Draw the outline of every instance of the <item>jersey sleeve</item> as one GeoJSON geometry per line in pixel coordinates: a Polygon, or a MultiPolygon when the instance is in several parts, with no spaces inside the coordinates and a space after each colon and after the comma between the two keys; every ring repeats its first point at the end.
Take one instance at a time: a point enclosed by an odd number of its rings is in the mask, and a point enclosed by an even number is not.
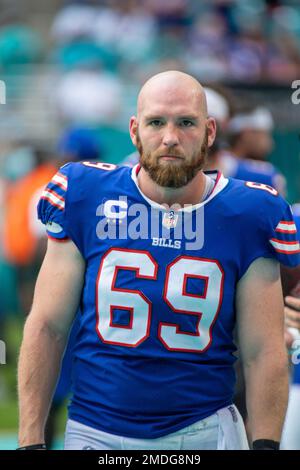
{"type": "Polygon", "coordinates": [[[276,190],[270,186],[258,183],[245,182],[246,191],[237,193],[240,197],[236,199],[241,206],[243,211],[243,222],[236,218],[237,230],[242,226],[242,238],[240,243],[239,258],[239,279],[243,276],[254,261],[259,258],[268,258],[277,260],[281,264],[288,267],[297,267],[300,263],[299,236],[291,208],[282,196],[280,196],[276,190]]]}
{"type": "Polygon", "coordinates": [[[65,241],[70,238],[67,230],[65,217],[66,199],[68,188],[70,164],[66,164],[57,172],[45,188],[40,199],[37,207],[38,217],[45,226],[48,237],[60,241],[65,241]]]}
{"type": "Polygon", "coordinates": [[[269,237],[268,239],[270,247],[274,257],[282,264],[287,266],[294,267],[300,264],[300,258],[299,235],[293,215],[291,207],[281,198],[281,211],[272,214],[269,220],[269,237]]]}

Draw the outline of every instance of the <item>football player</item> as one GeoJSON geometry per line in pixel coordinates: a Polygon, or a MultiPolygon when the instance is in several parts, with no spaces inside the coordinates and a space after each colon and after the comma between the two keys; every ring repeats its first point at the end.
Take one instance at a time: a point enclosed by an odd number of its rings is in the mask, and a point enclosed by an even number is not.
{"type": "Polygon", "coordinates": [[[287,404],[288,382],[287,360],[283,337],[283,304],[279,267],[279,262],[294,266],[299,263],[299,245],[290,208],[276,190],[266,185],[228,179],[218,172],[202,172],[208,147],[212,145],[216,131],[215,120],[207,115],[205,93],[197,80],[182,72],[170,71],[156,75],[146,82],[139,94],[136,115],[130,119],[130,135],[140,154],[140,163],[133,168],[86,162],[65,165],[50,182],[39,203],[38,212],[49,236],[47,253],[37,280],[32,309],[25,325],[19,363],[20,445],[23,449],[44,448],[44,426],[69,328],[77,309],[81,310],[80,323],[75,345],[73,398],[70,405],[65,442],[65,449],[247,449],[248,445],[241,416],[232,402],[235,380],[233,365],[235,361],[233,331],[236,325],[245,370],[248,408],[255,449],[278,449],[287,404]]]}

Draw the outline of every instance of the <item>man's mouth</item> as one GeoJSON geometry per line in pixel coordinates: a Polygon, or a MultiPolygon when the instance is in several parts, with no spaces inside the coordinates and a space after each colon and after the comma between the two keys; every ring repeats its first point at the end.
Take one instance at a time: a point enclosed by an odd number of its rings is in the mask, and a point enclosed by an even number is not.
{"type": "Polygon", "coordinates": [[[163,160],[171,161],[174,160],[182,160],[183,158],[182,156],[174,155],[161,155],[159,158],[163,160]]]}

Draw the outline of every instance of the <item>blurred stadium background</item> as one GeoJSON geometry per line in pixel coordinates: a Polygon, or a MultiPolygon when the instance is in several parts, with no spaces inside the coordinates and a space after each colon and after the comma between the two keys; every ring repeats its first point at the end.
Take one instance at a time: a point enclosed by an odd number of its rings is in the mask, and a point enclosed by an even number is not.
{"type": "MultiPolygon", "coordinates": [[[[198,77],[201,82],[226,86],[234,99],[235,108],[265,106],[271,111],[275,125],[273,132],[274,148],[268,157],[287,178],[287,198],[291,203],[300,202],[300,105],[292,104],[292,82],[300,78],[300,6],[298,0],[118,0],[71,1],[53,0],[42,2],[36,0],[0,0],[0,78],[6,85],[6,104],[0,104],[0,232],[2,240],[0,262],[0,339],[6,343],[6,364],[0,364],[0,449],[16,448],[17,411],[16,392],[16,363],[23,322],[30,307],[34,281],[46,242],[34,220],[34,192],[50,179],[59,163],[71,158],[95,158],[108,162],[119,163],[134,150],[128,135],[128,118],[134,113],[136,96],[141,84],[154,73],[170,69],[184,70],[198,77]]],[[[65,408],[59,412],[56,446],[60,447],[64,426],[65,408]]]]}

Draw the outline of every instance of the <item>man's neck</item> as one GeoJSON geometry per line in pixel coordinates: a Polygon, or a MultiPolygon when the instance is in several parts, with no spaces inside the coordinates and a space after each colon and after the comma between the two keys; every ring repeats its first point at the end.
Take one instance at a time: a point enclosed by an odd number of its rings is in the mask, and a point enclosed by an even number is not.
{"type": "Polygon", "coordinates": [[[139,188],[145,196],[159,204],[166,204],[171,207],[174,204],[178,204],[182,207],[186,204],[190,204],[194,205],[200,202],[205,191],[206,183],[206,178],[203,172],[199,171],[195,177],[185,186],[181,188],[176,188],[162,187],[158,185],[152,180],[147,172],[141,167],[137,179],[139,188]]]}

